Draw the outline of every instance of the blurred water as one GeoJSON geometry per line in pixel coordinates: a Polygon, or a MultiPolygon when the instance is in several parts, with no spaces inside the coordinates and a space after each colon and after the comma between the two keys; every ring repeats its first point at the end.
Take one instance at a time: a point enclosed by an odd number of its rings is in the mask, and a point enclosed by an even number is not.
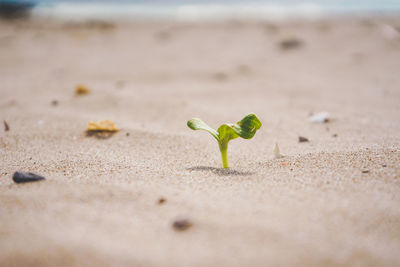
{"type": "Polygon", "coordinates": [[[36,0],[37,5],[34,10],[33,14],[37,16],[54,17],[66,19],[169,19],[187,21],[222,20],[237,19],[282,20],[294,18],[301,18],[312,19],[330,15],[345,14],[396,13],[400,13],[400,0],[311,0],[307,1],[301,0],[254,0],[250,1],[240,0],[219,0],[215,1],[205,0],[120,0],[113,1],[107,0],[44,0],[40,1],[36,0]]]}

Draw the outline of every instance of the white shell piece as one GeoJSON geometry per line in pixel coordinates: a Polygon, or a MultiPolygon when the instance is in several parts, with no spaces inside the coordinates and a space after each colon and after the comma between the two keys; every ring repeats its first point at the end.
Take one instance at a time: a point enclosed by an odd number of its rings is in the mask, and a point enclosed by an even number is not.
{"type": "Polygon", "coordinates": [[[275,145],[273,150],[274,156],[277,160],[278,159],[283,157],[284,156],[280,154],[280,150],[277,142],[275,142],[275,145]]]}
{"type": "Polygon", "coordinates": [[[314,123],[325,123],[329,121],[330,117],[329,113],[325,112],[320,112],[315,114],[308,118],[309,122],[314,123]]]}

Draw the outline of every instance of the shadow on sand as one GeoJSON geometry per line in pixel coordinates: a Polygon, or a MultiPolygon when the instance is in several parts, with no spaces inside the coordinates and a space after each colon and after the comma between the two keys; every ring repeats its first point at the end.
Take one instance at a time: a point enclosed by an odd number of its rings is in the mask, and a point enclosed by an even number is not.
{"type": "Polygon", "coordinates": [[[187,168],[187,170],[192,171],[210,171],[220,176],[227,176],[231,175],[236,176],[245,176],[255,174],[252,172],[243,172],[231,169],[218,168],[206,166],[197,166],[193,167],[187,168]]]}

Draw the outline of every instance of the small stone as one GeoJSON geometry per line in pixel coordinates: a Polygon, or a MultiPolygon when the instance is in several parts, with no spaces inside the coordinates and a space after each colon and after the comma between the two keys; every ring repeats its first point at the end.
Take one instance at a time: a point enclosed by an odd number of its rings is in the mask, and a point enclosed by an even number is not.
{"type": "Polygon", "coordinates": [[[116,87],[121,88],[125,86],[126,84],[126,82],[122,80],[120,80],[116,82],[115,85],[116,87]]]}
{"type": "Polygon", "coordinates": [[[192,222],[189,219],[185,218],[180,218],[175,220],[172,225],[175,230],[178,231],[183,231],[188,229],[193,226],[192,222]]]}
{"type": "Polygon", "coordinates": [[[129,131],[128,133],[127,131],[126,136],[129,137],[130,135],[129,131]]]}
{"type": "Polygon", "coordinates": [[[6,131],[6,132],[10,130],[9,124],[4,120],[3,122],[4,126],[4,131],[6,131]]]}
{"type": "Polygon", "coordinates": [[[42,180],[45,180],[45,178],[39,175],[33,173],[27,172],[22,172],[18,171],[13,174],[13,181],[16,183],[21,183],[34,182],[42,180]]]}
{"type": "Polygon", "coordinates": [[[116,127],[114,122],[109,120],[102,120],[104,121],[94,122],[89,122],[89,123],[86,130],[86,136],[93,136],[100,139],[103,139],[110,138],[112,135],[121,130],[116,127]]]}
{"type": "Polygon", "coordinates": [[[279,27],[277,25],[270,23],[266,25],[265,26],[266,30],[270,32],[277,32],[279,31],[279,27]]]}
{"type": "Polygon", "coordinates": [[[387,167],[387,165],[385,164],[383,164],[382,167],[387,167]]]}
{"type": "Polygon", "coordinates": [[[215,80],[220,81],[224,81],[228,79],[228,75],[226,73],[222,72],[218,72],[214,74],[213,77],[215,80]]]}
{"type": "Polygon", "coordinates": [[[365,173],[369,173],[369,170],[362,170],[362,173],[367,174],[365,173]]]}
{"type": "Polygon", "coordinates": [[[287,38],[289,39],[282,40],[279,44],[280,48],[284,50],[295,49],[293,48],[298,48],[302,45],[303,45],[302,41],[299,40],[295,38],[287,38]]]}
{"type": "Polygon", "coordinates": [[[301,136],[300,135],[298,139],[300,143],[301,142],[309,142],[309,139],[305,137],[301,136]]]}
{"type": "Polygon", "coordinates": [[[237,69],[237,73],[238,72],[241,74],[247,74],[251,73],[251,68],[249,66],[245,65],[238,65],[236,69],[237,69]]]}
{"type": "Polygon", "coordinates": [[[167,200],[164,198],[162,197],[158,199],[158,203],[159,205],[164,204],[167,200]]]}
{"type": "Polygon", "coordinates": [[[58,106],[59,103],[58,100],[52,100],[51,103],[52,106],[58,106]]]}
{"type": "Polygon", "coordinates": [[[162,31],[156,32],[155,35],[156,39],[158,39],[160,41],[165,41],[171,38],[171,36],[170,32],[163,30],[162,31]]]}
{"type": "Polygon", "coordinates": [[[335,138],[338,137],[338,133],[337,135],[336,133],[331,136],[335,138]]]}
{"type": "Polygon", "coordinates": [[[87,87],[83,85],[77,85],[75,89],[75,95],[86,95],[90,93],[90,89],[87,87]]]}

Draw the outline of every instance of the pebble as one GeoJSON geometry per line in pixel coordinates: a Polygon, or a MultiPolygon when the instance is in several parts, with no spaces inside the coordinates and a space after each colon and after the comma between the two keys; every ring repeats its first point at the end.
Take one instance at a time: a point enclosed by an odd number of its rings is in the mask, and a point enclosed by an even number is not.
{"type": "Polygon", "coordinates": [[[10,128],[7,122],[5,120],[3,121],[4,127],[4,131],[6,131],[6,132],[10,130],[10,128]]]}
{"type": "Polygon", "coordinates": [[[170,32],[163,30],[158,32],[155,35],[155,36],[159,41],[163,41],[167,40],[171,38],[171,36],[170,32]]]}
{"type": "Polygon", "coordinates": [[[303,42],[295,38],[287,38],[289,39],[282,40],[279,44],[280,48],[285,50],[297,48],[301,46],[303,42]]]}
{"type": "Polygon", "coordinates": [[[305,137],[301,136],[300,135],[298,139],[300,143],[301,142],[309,142],[309,139],[305,137]]]}
{"type": "Polygon", "coordinates": [[[86,95],[90,93],[91,92],[89,88],[83,85],[77,85],[75,89],[75,95],[86,95]]]}
{"type": "Polygon", "coordinates": [[[224,81],[228,79],[228,75],[226,73],[222,72],[218,72],[214,74],[213,77],[216,80],[220,81],[224,81]]]}
{"type": "Polygon", "coordinates": [[[192,222],[189,219],[185,218],[180,218],[175,220],[172,225],[175,230],[180,231],[184,231],[188,229],[193,226],[192,222]]]}
{"type": "Polygon", "coordinates": [[[125,86],[126,82],[122,80],[118,81],[115,83],[115,85],[116,87],[121,88],[125,86]]]}
{"type": "Polygon", "coordinates": [[[365,173],[369,173],[369,170],[362,170],[362,173],[367,174],[365,173]]]}
{"type": "Polygon", "coordinates": [[[165,203],[166,201],[166,199],[162,197],[158,199],[158,204],[160,205],[165,203]]]}
{"type": "Polygon", "coordinates": [[[21,183],[34,182],[42,180],[45,180],[45,178],[39,175],[33,173],[27,172],[22,172],[18,171],[13,174],[13,181],[16,183],[21,183]]]}

